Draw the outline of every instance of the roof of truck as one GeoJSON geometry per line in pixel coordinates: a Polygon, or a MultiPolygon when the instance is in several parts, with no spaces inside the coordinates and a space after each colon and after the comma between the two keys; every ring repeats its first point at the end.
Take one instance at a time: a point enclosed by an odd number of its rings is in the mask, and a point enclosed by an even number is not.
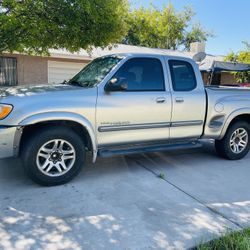
{"type": "Polygon", "coordinates": [[[183,55],[179,55],[173,54],[171,55],[166,53],[152,52],[141,53],[137,52],[132,52],[130,53],[115,53],[104,55],[104,57],[107,56],[119,56],[123,57],[136,56],[138,57],[143,56],[164,56],[175,57],[182,58],[191,59],[190,57],[183,55]]]}
{"type": "Polygon", "coordinates": [[[79,58],[91,59],[107,55],[114,54],[129,54],[133,53],[144,54],[150,54],[167,55],[178,56],[187,57],[191,58],[193,56],[189,55],[189,52],[184,52],[175,50],[159,49],[150,48],[144,47],[119,44],[120,45],[115,45],[111,47],[105,48],[95,48],[91,51],[82,50],[78,51],[80,52],[72,53],[64,49],[61,49],[57,50],[53,49],[49,50],[49,51],[52,57],[56,56],[61,57],[70,56],[71,58],[76,57],[74,58],[79,58]]]}

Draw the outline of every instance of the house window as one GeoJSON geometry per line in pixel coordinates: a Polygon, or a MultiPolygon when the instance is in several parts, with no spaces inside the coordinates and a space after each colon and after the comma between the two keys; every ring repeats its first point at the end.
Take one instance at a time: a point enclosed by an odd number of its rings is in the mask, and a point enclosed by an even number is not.
{"type": "Polygon", "coordinates": [[[16,86],[17,84],[17,62],[16,58],[6,57],[0,57],[0,86],[16,86]]]}

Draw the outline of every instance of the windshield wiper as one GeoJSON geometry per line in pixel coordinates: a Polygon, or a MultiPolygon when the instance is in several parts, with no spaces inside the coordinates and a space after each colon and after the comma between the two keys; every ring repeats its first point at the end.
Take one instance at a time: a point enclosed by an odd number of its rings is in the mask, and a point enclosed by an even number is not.
{"type": "Polygon", "coordinates": [[[94,81],[89,81],[79,82],[75,80],[68,80],[70,81],[65,81],[62,83],[60,84],[71,85],[83,87],[92,87],[94,85],[93,82],[94,81]]]}
{"type": "Polygon", "coordinates": [[[84,87],[92,87],[94,85],[93,82],[94,81],[85,81],[81,83],[81,86],[84,87]]]}
{"type": "Polygon", "coordinates": [[[68,84],[68,81],[64,80],[64,81],[59,83],[59,84],[66,85],[68,84]]]}
{"type": "Polygon", "coordinates": [[[81,83],[77,81],[67,81],[69,82],[65,82],[65,84],[76,86],[78,86],[83,87],[81,83]]]}

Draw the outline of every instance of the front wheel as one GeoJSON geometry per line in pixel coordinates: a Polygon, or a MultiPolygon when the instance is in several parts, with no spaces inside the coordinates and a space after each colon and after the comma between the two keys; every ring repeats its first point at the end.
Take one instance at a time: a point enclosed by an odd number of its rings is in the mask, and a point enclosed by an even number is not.
{"type": "Polygon", "coordinates": [[[22,157],[24,168],[30,178],[36,183],[47,186],[52,186],[66,183],[76,176],[80,171],[84,164],[85,156],[85,149],[84,144],[80,137],[75,132],[69,128],[63,127],[59,128],[51,127],[45,127],[36,132],[25,144],[23,150],[22,157]]]}
{"type": "Polygon", "coordinates": [[[249,124],[243,121],[239,121],[234,124],[230,127],[226,133],[226,134],[222,140],[216,140],[215,143],[216,150],[218,154],[224,158],[231,160],[238,160],[243,158],[249,152],[250,146],[249,139],[250,141],[250,128],[249,124]]]}

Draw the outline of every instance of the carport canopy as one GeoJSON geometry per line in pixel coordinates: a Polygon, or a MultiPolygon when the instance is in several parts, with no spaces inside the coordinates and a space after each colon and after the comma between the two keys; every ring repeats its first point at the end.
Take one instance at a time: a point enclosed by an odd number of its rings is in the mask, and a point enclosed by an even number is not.
{"type": "Polygon", "coordinates": [[[205,71],[216,72],[228,71],[237,72],[250,71],[250,64],[236,63],[226,62],[214,61],[211,67],[205,71]]]}
{"type": "Polygon", "coordinates": [[[228,71],[240,72],[245,71],[250,71],[250,64],[235,63],[225,62],[221,62],[215,61],[213,64],[213,69],[211,69],[215,72],[228,71]]]}

